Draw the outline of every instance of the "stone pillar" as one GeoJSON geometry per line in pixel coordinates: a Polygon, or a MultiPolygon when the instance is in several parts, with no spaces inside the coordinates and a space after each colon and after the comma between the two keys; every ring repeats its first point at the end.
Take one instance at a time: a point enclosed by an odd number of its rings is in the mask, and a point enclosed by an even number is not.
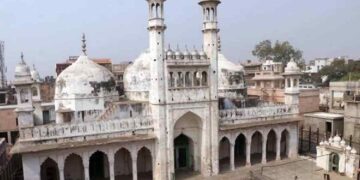
{"type": "Polygon", "coordinates": [[[249,138],[249,139],[246,143],[246,166],[251,166],[251,138],[249,138]]]}
{"type": "Polygon", "coordinates": [[[138,176],[137,171],[137,154],[135,153],[133,153],[132,162],[132,172],[133,180],[137,180],[138,179],[137,174],[138,176]]]}
{"type": "Polygon", "coordinates": [[[12,144],[12,142],[11,131],[8,131],[7,134],[8,144],[12,144]]]}
{"type": "Polygon", "coordinates": [[[87,154],[86,153],[83,157],[83,162],[84,170],[85,180],[90,180],[89,165],[89,159],[87,154]]]}
{"type": "Polygon", "coordinates": [[[235,170],[235,156],[234,158],[235,154],[234,153],[235,147],[233,143],[230,143],[230,167],[231,171],[235,170]]]}
{"type": "Polygon", "coordinates": [[[63,156],[59,156],[57,162],[57,163],[59,170],[59,174],[60,180],[65,180],[64,169],[64,167],[65,163],[64,158],[63,156]]]}
{"type": "Polygon", "coordinates": [[[115,180],[114,167],[114,156],[111,156],[109,159],[109,169],[110,175],[109,173],[110,179],[111,180],[115,180]]]}
{"type": "Polygon", "coordinates": [[[267,162],[267,158],[266,160],[267,156],[266,154],[267,152],[267,136],[265,136],[264,138],[263,136],[262,149],[262,164],[266,164],[267,162]]]}
{"type": "Polygon", "coordinates": [[[280,153],[280,147],[281,135],[279,135],[277,136],[276,145],[276,160],[281,160],[280,153]]]}

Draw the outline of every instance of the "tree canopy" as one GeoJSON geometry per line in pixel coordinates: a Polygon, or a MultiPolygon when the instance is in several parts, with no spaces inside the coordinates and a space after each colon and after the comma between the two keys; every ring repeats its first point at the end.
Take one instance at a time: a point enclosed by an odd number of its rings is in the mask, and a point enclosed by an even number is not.
{"type": "Polygon", "coordinates": [[[328,80],[324,83],[327,84],[331,81],[345,81],[352,80],[350,81],[360,80],[360,61],[349,61],[347,64],[346,61],[342,59],[335,59],[330,66],[326,66],[321,69],[319,73],[322,76],[326,76],[328,80]]]}
{"type": "Polygon", "coordinates": [[[304,64],[304,59],[303,61],[302,56],[303,52],[300,50],[295,48],[287,41],[282,42],[278,41],[277,40],[274,44],[269,40],[265,40],[257,44],[252,52],[253,55],[257,57],[262,61],[269,59],[271,59],[275,61],[276,62],[282,62],[285,66],[292,58],[296,62],[301,66],[305,65],[304,64]]]}

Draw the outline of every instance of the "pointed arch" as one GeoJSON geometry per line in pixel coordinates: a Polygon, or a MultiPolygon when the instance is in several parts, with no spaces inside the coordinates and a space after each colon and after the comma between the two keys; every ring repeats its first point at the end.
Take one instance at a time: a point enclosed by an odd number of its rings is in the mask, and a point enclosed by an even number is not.
{"type": "Polygon", "coordinates": [[[229,169],[230,165],[230,147],[231,149],[230,141],[227,137],[223,137],[220,141],[219,146],[219,170],[222,172],[229,169]]]}
{"type": "Polygon", "coordinates": [[[82,157],[80,155],[76,154],[73,153],[66,157],[64,165],[64,175],[65,179],[77,179],[81,180],[85,179],[84,169],[82,157]]]}
{"type": "Polygon", "coordinates": [[[143,147],[138,151],[137,160],[137,166],[138,178],[139,180],[144,179],[148,179],[148,178],[153,176],[153,165],[151,152],[147,147],[143,147]]]}
{"type": "Polygon", "coordinates": [[[242,133],[240,133],[237,137],[235,141],[235,149],[234,153],[235,161],[235,166],[237,167],[241,166],[245,166],[246,164],[246,151],[247,141],[246,136],[242,133]]]}
{"type": "Polygon", "coordinates": [[[290,134],[288,130],[286,129],[284,129],[281,134],[280,145],[280,151],[281,159],[285,159],[289,157],[289,150],[290,134]]]}
{"type": "Polygon", "coordinates": [[[101,151],[97,151],[91,155],[89,161],[89,169],[90,179],[105,179],[110,177],[109,170],[109,163],[107,155],[103,152],[101,151]]]}
{"type": "Polygon", "coordinates": [[[261,132],[259,131],[255,131],[252,136],[251,139],[251,164],[253,165],[261,162],[262,154],[263,136],[261,132]]]}
{"type": "Polygon", "coordinates": [[[129,150],[125,148],[121,148],[115,153],[114,166],[114,171],[115,179],[132,179],[133,174],[132,173],[132,159],[131,154],[129,150]]]}
{"type": "Polygon", "coordinates": [[[276,145],[277,137],[276,132],[272,129],[271,129],[268,134],[267,136],[266,149],[266,156],[267,162],[272,161],[276,159],[276,145]]]}
{"type": "Polygon", "coordinates": [[[57,162],[50,158],[47,158],[41,165],[40,176],[42,177],[39,179],[44,180],[50,180],[48,179],[54,180],[58,180],[60,179],[58,166],[57,162]]]}

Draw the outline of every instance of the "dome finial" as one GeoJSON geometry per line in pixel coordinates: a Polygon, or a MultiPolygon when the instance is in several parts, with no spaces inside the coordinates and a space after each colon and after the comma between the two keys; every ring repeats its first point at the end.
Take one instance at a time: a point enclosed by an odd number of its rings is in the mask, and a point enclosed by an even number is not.
{"type": "Polygon", "coordinates": [[[175,50],[180,51],[179,44],[177,44],[177,49],[175,50]]]}
{"type": "Polygon", "coordinates": [[[86,50],[87,52],[86,47],[86,37],[84,32],[82,35],[82,51],[85,56],[86,54],[86,50]]]}
{"type": "Polygon", "coordinates": [[[25,63],[24,59],[24,55],[22,51],[21,54],[21,62],[24,63],[25,63]]]}
{"type": "Polygon", "coordinates": [[[33,64],[33,70],[36,70],[35,64],[33,64]]]}

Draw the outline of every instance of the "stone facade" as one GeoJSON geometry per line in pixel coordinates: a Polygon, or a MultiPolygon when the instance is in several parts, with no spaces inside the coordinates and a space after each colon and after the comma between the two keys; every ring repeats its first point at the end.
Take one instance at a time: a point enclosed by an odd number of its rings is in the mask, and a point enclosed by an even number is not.
{"type": "MultiPolygon", "coordinates": [[[[237,163],[245,162],[247,166],[283,158],[297,158],[299,107],[299,89],[295,82],[285,87],[285,103],[280,105],[269,104],[256,107],[219,106],[223,103],[220,98],[225,98],[229,102],[246,100],[246,88],[243,77],[243,69],[240,65],[235,67],[219,51],[219,43],[217,19],[217,10],[220,0],[203,0],[199,2],[203,16],[203,50],[190,53],[187,48],[183,53],[179,50],[164,49],[165,32],[166,28],[164,16],[165,0],[148,0],[149,10],[148,32],[149,36],[149,50],[143,53],[125,70],[124,79],[125,98],[119,98],[113,94],[116,83],[108,83],[112,76],[111,72],[89,60],[86,53],[85,35],[83,39],[83,52],[79,59],[61,73],[57,78],[55,98],[56,122],[51,124],[37,124],[32,115],[37,112],[29,107],[35,102],[29,101],[19,102],[17,109],[19,120],[20,139],[11,151],[15,153],[22,153],[23,159],[24,177],[29,180],[42,179],[83,179],[87,180],[96,178],[112,180],[126,178],[134,180],[151,177],[158,180],[173,179],[179,171],[197,171],[205,177],[217,175],[224,165],[234,169],[237,163]],[[228,158],[230,163],[224,163],[228,158]]],[[[297,79],[299,71],[296,64],[289,63],[285,72],[288,79],[297,79]]],[[[17,83],[17,88],[29,88],[32,84],[28,80],[17,83]]],[[[22,60],[20,74],[27,76],[26,64],[22,60]]]]}

